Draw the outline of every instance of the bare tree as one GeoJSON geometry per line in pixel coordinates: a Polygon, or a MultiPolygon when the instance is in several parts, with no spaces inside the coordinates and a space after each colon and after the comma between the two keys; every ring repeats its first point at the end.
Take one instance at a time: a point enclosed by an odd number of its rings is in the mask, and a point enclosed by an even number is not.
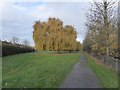
{"type": "Polygon", "coordinates": [[[87,20],[88,20],[86,25],[88,29],[88,33],[91,38],[92,38],[93,42],[95,42],[96,44],[96,42],[102,46],[103,46],[104,43],[106,47],[106,55],[110,56],[109,55],[110,49],[109,50],[110,42],[110,36],[112,29],[111,31],[111,26],[113,25],[112,23],[114,19],[115,21],[115,15],[116,5],[115,1],[111,0],[104,0],[100,2],[98,2],[94,1],[93,4],[92,4],[88,14],[87,15],[87,20]]]}
{"type": "Polygon", "coordinates": [[[13,44],[17,44],[19,42],[19,38],[17,37],[12,37],[12,42],[13,44]]]}
{"type": "Polygon", "coordinates": [[[26,47],[27,46],[29,45],[29,41],[28,40],[24,40],[23,43],[26,47]]]}

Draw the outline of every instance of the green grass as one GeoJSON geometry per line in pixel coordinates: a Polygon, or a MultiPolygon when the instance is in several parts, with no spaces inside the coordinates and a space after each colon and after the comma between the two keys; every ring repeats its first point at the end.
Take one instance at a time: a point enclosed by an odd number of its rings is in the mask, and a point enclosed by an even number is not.
{"type": "Polygon", "coordinates": [[[87,54],[86,53],[86,57],[87,59],[89,64],[95,73],[99,80],[102,87],[105,88],[118,88],[118,74],[115,72],[114,72],[111,70],[107,68],[103,65],[97,62],[94,58],[87,54]]]}
{"type": "Polygon", "coordinates": [[[3,88],[38,88],[54,88],[59,87],[64,80],[65,78],[72,68],[73,65],[78,62],[80,56],[79,53],[71,53],[58,54],[54,52],[50,53],[34,52],[32,53],[28,53],[3,57],[2,62],[3,68],[2,66],[3,72],[3,78],[2,76],[3,81],[2,86],[3,84],[3,88]]]}
{"type": "Polygon", "coordinates": [[[2,57],[0,57],[0,90],[2,87],[2,57]]]}

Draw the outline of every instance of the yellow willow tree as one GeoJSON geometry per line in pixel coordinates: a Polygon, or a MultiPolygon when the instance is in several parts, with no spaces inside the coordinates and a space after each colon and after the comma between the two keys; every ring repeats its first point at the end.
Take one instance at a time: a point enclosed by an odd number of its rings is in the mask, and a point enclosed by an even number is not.
{"type": "Polygon", "coordinates": [[[56,18],[50,18],[49,17],[48,22],[44,22],[36,21],[34,25],[33,26],[34,30],[33,33],[33,37],[35,45],[35,49],[38,50],[54,50],[60,52],[62,50],[69,50],[71,52],[73,50],[75,50],[79,47],[77,46],[78,42],[76,40],[77,36],[77,32],[76,32],[74,27],[69,25],[67,25],[64,27],[63,28],[63,23],[60,19],[56,18]]]}
{"type": "Polygon", "coordinates": [[[54,18],[50,18],[48,19],[48,23],[50,30],[50,35],[52,40],[51,41],[52,45],[51,43],[52,47],[51,45],[52,49],[53,50],[58,50],[59,52],[60,48],[60,44],[59,46],[61,39],[61,33],[63,29],[63,22],[57,18],[58,19],[54,18]]]}
{"type": "Polygon", "coordinates": [[[65,37],[65,44],[66,48],[65,46],[66,50],[69,50],[71,53],[72,50],[76,50],[77,44],[76,37],[77,39],[77,34],[74,28],[75,27],[69,26],[71,25],[66,25],[64,29],[66,34],[65,37]]]}
{"type": "Polygon", "coordinates": [[[34,30],[33,33],[33,37],[35,45],[35,49],[38,50],[42,50],[43,49],[42,44],[43,40],[41,34],[42,36],[41,32],[41,28],[40,27],[42,26],[40,21],[36,21],[34,25],[33,26],[34,30]]]}

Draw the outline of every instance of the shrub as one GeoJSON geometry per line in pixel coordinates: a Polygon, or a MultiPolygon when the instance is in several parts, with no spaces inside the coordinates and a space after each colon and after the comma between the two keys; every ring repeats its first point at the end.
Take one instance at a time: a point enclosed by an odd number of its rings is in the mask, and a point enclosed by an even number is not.
{"type": "Polygon", "coordinates": [[[14,44],[10,42],[2,41],[2,56],[6,56],[11,55],[22,53],[31,52],[35,51],[32,47],[19,44],[14,44]]]}

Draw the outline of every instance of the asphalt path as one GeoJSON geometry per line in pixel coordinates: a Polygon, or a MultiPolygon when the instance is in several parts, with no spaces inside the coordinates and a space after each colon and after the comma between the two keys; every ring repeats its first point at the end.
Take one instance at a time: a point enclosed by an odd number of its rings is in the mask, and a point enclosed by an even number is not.
{"type": "Polygon", "coordinates": [[[101,88],[101,87],[97,78],[95,74],[91,68],[88,64],[86,59],[84,55],[81,55],[80,57],[80,61],[73,66],[73,68],[66,78],[62,85],[61,84],[60,88],[101,88]]]}

